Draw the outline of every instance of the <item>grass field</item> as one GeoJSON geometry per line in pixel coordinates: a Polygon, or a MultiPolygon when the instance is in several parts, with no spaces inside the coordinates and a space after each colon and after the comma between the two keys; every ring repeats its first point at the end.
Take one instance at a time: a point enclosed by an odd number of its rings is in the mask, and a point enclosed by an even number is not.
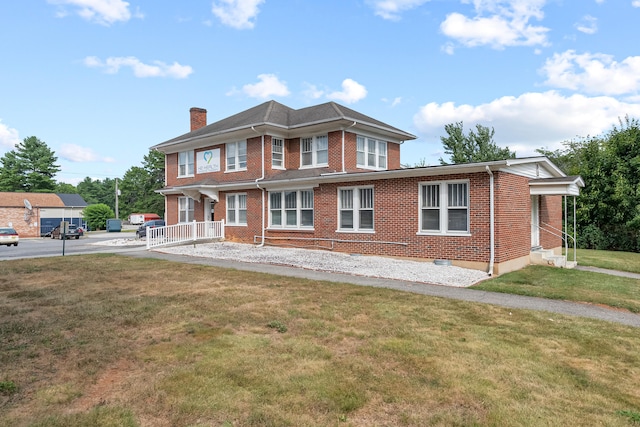
{"type": "MultiPolygon", "coordinates": [[[[88,255],[0,262],[0,426],[475,426],[597,425],[628,426],[640,424],[640,336],[638,329],[593,320],[474,304],[388,290],[112,255],[88,255]]],[[[611,286],[608,296],[623,293],[611,286]]]]}

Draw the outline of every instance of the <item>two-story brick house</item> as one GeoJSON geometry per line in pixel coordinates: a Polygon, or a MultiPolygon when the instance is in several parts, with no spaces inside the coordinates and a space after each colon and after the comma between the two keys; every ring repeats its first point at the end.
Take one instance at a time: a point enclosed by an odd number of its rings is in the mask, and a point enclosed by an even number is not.
{"type": "Polygon", "coordinates": [[[226,239],[262,244],[320,248],[346,252],[426,259],[447,259],[458,265],[500,273],[519,268],[529,263],[529,254],[532,247],[560,250],[562,246],[562,196],[576,195],[583,184],[579,177],[567,177],[545,157],[417,168],[402,168],[400,164],[400,145],[416,136],[333,102],[296,110],[274,101],[270,101],[208,125],[205,109],[191,108],[191,132],[151,147],[166,154],[166,186],[159,192],[165,196],[167,224],[224,219],[226,239]]]}

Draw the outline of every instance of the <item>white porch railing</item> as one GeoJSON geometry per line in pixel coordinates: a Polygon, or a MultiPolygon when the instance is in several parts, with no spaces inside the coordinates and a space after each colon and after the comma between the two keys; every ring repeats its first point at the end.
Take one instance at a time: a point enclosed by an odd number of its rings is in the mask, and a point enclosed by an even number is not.
{"type": "Polygon", "coordinates": [[[162,227],[151,228],[147,227],[146,234],[146,248],[150,249],[163,246],[175,245],[202,240],[208,240],[220,238],[224,238],[225,232],[224,220],[219,221],[212,221],[183,223],[162,227]]]}

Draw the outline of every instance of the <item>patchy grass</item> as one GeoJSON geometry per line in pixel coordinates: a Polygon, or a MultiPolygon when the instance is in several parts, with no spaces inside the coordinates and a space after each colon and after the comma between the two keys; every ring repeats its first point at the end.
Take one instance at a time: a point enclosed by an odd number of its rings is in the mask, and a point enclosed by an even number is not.
{"type": "Polygon", "coordinates": [[[635,313],[640,313],[640,280],[583,271],[532,265],[520,270],[502,275],[473,286],[472,289],[491,291],[546,298],[590,303],[628,310],[635,313]]]}
{"type": "Polygon", "coordinates": [[[0,426],[356,426],[591,425],[630,426],[640,412],[640,339],[637,329],[593,320],[503,308],[379,289],[113,255],[88,255],[0,262],[0,379],[10,393],[0,393],[0,426]]]}

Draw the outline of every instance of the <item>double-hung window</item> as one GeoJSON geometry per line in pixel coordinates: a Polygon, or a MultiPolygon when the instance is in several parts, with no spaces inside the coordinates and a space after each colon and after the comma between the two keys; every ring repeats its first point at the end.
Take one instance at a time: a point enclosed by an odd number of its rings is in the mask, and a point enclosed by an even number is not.
{"type": "Polygon", "coordinates": [[[359,135],[357,135],[356,145],[357,159],[357,166],[362,168],[387,170],[387,142],[359,135]]]}
{"type": "Polygon", "coordinates": [[[242,141],[227,143],[226,146],[226,171],[230,171],[247,170],[247,144],[246,140],[242,141]]]}
{"type": "Polygon", "coordinates": [[[180,223],[191,222],[194,220],[194,200],[189,197],[178,197],[178,213],[179,217],[178,219],[180,223]]]}
{"type": "Polygon", "coordinates": [[[314,207],[313,190],[292,190],[290,191],[269,192],[269,226],[272,228],[283,228],[306,229],[314,228],[314,207]]]}
{"type": "Polygon", "coordinates": [[[323,166],[328,164],[328,135],[320,135],[322,136],[317,136],[301,138],[301,167],[308,167],[323,166]]]}
{"type": "Polygon", "coordinates": [[[469,233],[469,185],[467,181],[453,181],[451,182],[435,182],[421,183],[419,187],[420,210],[419,214],[420,232],[425,233],[454,234],[469,233]]]}
{"type": "Polygon", "coordinates": [[[194,150],[178,152],[178,177],[189,177],[194,175],[194,150]]]}
{"type": "Polygon", "coordinates": [[[241,225],[247,225],[247,197],[246,193],[236,193],[234,194],[227,194],[226,199],[226,225],[234,226],[241,225]]]}
{"type": "Polygon", "coordinates": [[[284,140],[280,138],[272,138],[272,167],[279,169],[284,168],[284,140]]]}
{"type": "Polygon", "coordinates": [[[374,191],[373,187],[352,187],[348,188],[342,188],[338,189],[338,203],[339,231],[349,231],[370,232],[374,231],[374,191]]]}

